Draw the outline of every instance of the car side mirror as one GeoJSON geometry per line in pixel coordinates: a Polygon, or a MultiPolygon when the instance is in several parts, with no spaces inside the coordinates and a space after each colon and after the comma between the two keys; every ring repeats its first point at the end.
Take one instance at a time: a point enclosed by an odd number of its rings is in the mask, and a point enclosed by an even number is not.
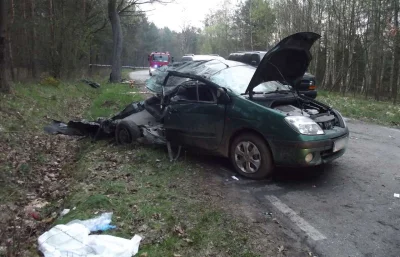
{"type": "Polygon", "coordinates": [[[230,96],[228,95],[227,90],[226,88],[221,87],[217,89],[217,95],[218,103],[227,104],[231,102],[230,96]]]}

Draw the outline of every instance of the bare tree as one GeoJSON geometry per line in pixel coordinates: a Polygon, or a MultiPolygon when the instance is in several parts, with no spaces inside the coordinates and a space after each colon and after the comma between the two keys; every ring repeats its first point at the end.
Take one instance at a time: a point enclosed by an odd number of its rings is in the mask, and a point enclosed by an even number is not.
{"type": "Polygon", "coordinates": [[[8,56],[9,68],[12,80],[15,80],[14,64],[13,55],[12,39],[11,34],[11,29],[13,25],[14,21],[15,13],[15,9],[14,0],[10,0],[10,8],[11,6],[10,12],[10,16],[8,24],[7,43],[8,52],[8,56]]]}
{"type": "Polygon", "coordinates": [[[30,45],[31,47],[30,66],[33,79],[37,77],[37,68],[36,61],[37,57],[36,42],[36,34],[35,15],[35,1],[33,0],[29,0],[29,6],[30,26],[30,32],[31,36],[30,45]]]}
{"type": "Polygon", "coordinates": [[[6,0],[0,0],[0,91],[2,92],[6,92],[6,93],[10,91],[10,86],[7,80],[6,73],[6,41],[7,18],[7,9],[6,0]]]}
{"type": "Polygon", "coordinates": [[[110,77],[110,82],[114,83],[121,81],[121,57],[122,51],[123,37],[121,27],[120,17],[117,8],[117,0],[108,0],[108,14],[110,22],[112,27],[113,39],[112,64],[112,71],[110,77]]]}
{"type": "Polygon", "coordinates": [[[394,52],[393,57],[392,76],[391,81],[392,81],[391,85],[393,97],[393,102],[395,105],[397,101],[398,81],[399,72],[400,52],[400,36],[399,19],[400,5],[398,1],[394,1],[394,26],[393,30],[394,38],[394,52]]]}
{"type": "Polygon", "coordinates": [[[113,37],[112,63],[112,70],[110,76],[110,82],[114,83],[121,81],[121,56],[123,48],[123,36],[121,26],[121,16],[129,16],[141,14],[143,12],[136,10],[139,5],[156,3],[169,3],[172,1],[154,0],[120,0],[119,2],[116,0],[108,0],[108,14],[112,29],[113,37]]]}

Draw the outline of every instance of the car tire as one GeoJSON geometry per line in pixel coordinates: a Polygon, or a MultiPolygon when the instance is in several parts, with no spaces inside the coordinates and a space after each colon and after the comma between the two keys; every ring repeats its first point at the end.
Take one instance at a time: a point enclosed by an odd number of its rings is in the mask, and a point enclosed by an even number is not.
{"type": "Polygon", "coordinates": [[[230,147],[230,158],[231,162],[235,169],[240,175],[253,179],[262,179],[267,177],[271,175],[274,169],[273,160],[271,152],[264,139],[257,135],[252,133],[244,133],[234,138],[230,147]]]}
{"type": "Polygon", "coordinates": [[[141,133],[139,127],[133,121],[129,120],[122,120],[117,124],[116,128],[115,133],[116,142],[122,145],[131,144],[138,139],[141,135],[141,133]]]}

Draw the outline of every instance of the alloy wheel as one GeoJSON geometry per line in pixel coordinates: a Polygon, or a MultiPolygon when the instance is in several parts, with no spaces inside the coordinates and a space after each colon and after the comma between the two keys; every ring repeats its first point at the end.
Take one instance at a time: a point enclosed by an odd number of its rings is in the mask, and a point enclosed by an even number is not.
{"type": "Polygon", "coordinates": [[[236,164],[244,173],[253,173],[257,172],[261,165],[261,155],[259,150],[256,145],[249,141],[242,141],[237,144],[234,155],[236,164]]]}

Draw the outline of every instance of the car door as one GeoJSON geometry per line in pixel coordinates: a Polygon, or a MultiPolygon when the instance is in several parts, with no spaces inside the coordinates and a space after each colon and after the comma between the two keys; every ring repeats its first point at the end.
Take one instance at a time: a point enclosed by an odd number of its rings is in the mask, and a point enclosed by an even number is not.
{"type": "Polygon", "coordinates": [[[166,134],[167,140],[175,144],[197,147],[208,150],[212,150],[217,149],[221,141],[224,127],[225,117],[225,104],[218,104],[216,93],[216,88],[198,82],[188,85],[184,85],[179,88],[177,93],[171,98],[164,121],[164,126],[166,130],[166,134]]]}

